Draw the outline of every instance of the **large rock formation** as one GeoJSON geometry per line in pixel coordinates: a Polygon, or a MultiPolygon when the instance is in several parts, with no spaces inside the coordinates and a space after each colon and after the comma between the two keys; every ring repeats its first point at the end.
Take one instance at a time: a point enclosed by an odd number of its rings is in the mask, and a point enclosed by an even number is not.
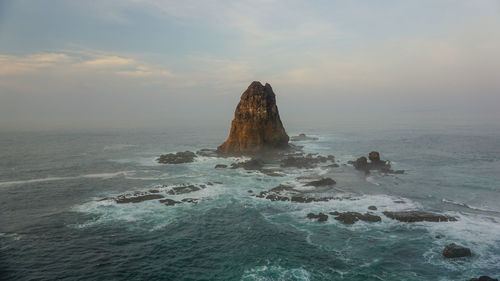
{"type": "Polygon", "coordinates": [[[231,155],[252,154],[272,149],[288,147],[289,136],[286,133],[281,121],[276,103],[275,95],[270,85],[266,83],[264,87],[259,81],[254,81],[242,95],[240,101],[235,110],[235,116],[233,120],[229,137],[222,145],[218,147],[217,152],[223,155],[231,155]]]}

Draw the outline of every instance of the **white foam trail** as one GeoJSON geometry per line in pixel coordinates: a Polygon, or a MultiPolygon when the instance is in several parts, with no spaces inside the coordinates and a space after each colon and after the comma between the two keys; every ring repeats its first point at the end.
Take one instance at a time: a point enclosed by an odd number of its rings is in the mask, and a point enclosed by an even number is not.
{"type": "Polygon", "coordinates": [[[77,176],[69,177],[50,177],[34,179],[26,180],[12,181],[0,182],[0,187],[4,187],[14,185],[20,185],[34,183],[46,182],[66,180],[70,180],[84,178],[96,178],[107,179],[116,177],[121,176],[126,176],[136,171],[120,171],[113,173],[103,173],[89,174],[85,174],[77,176]]]}
{"type": "Polygon", "coordinates": [[[456,205],[461,206],[474,210],[487,212],[500,213],[499,211],[492,210],[476,207],[472,206],[462,202],[452,201],[454,200],[449,200],[445,198],[443,198],[442,201],[443,203],[447,203],[456,205]]]}
{"type": "Polygon", "coordinates": [[[246,270],[241,278],[242,281],[257,280],[293,280],[300,280],[309,281],[311,277],[310,273],[306,270],[302,268],[293,268],[287,269],[280,266],[269,266],[265,265],[256,267],[246,270]]]}

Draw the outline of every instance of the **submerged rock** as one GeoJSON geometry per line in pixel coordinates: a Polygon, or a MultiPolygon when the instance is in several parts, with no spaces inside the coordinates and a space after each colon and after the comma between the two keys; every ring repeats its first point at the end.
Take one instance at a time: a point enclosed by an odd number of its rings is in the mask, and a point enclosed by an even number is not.
{"type": "Polygon", "coordinates": [[[318,138],[316,137],[310,137],[305,135],[307,134],[302,133],[297,136],[293,136],[289,139],[292,141],[305,141],[314,140],[318,140],[318,138]]]}
{"type": "Polygon", "coordinates": [[[150,200],[159,199],[164,198],[164,196],[159,194],[140,194],[142,195],[132,196],[120,195],[114,199],[116,203],[120,204],[129,203],[138,203],[150,200]]]}
{"type": "Polygon", "coordinates": [[[276,97],[270,85],[266,83],[264,87],[259,81],[254,81],[242,95],[239,103],[236,108],[234,118],[232,122],[229,138],[221,145],[217,149],[218,153],[224,155],[232,155],[251,154],[279,148],[288,148],[289,137],[286,133],[281,121],[276,103],[276,97]]]}
{"type": "Polygon", "coordinates": [[[281,160],[281,167],[286,167],[307,168],[312,168],[317,167],[320,163],[324,163],[328,161],[334,161],[328,158],[330,157],[319,156],[321,155],[315,157],[311,154],[309,154],[305,156],[289,156],[281,160]]]}
{"type": "Polygon", "coordinates": [[[322,179],[310,182],[304,185],[307,186],[312,186],[316,187],[325,186],[335,185],[336,183],[336,181],[330,178],[322,178],[322,179]]]}
{"type": "Polygon", "coordinates": [[[498,281],[498,279],[494,279],[488,276],[481,276],[478,278],[473,278],[468,281],[498,281]]]}
{"type": "Polygon", "coordinates": [[[223,164],[218,164],[214,167],[217,169],[223,168],[227,168],[227,165],[223,164]]]}
{"type": "Polygon", "coordinates": [[[177,204],[181,204],[182,202],[171,199],[163,199],[165,200],[160,200],[161,203],[163,203],[168,206],[173,206],[177,204]]]}
{"type": "Polygon", "coordinates": [[[456,218],[454,217],[423,211],[400,211],[396,212],[384,211],[383,214],[389,218],[403,222],[410,222],[408,223],[417,222],[441,222],[456,221],[456,218]]]}
{"type": "Polygon", "coordinates": [[[453,258],[468,257],[472,255],[471,252],[470,248],[468,248],[458,245],[454,243],[451,243],[444,248],[443,252],[443,256],[446,258],[453,258]]]}
{"type": "Polygon", "coordinates": [[[373,206],[369,206],[368,209],[371,210],[377,210],[377,207],[372,205],[373,206]]]}
{"type": "Polygon", "coordinates": [[[231,169],[244,168],[242,169],[249,170],[258,170],[262,169],[265,163],[261,160],[256,158],[253,158],[249,160],[248,161],[235,163],[231,164],[231,169]]]}
{"type": "Polygon", "coordinates": [[[157,160],[158,163],[167,164],[175,164],[188,163],[193,162],[195,157],[196,157],[196,154],[190,151],[186,151],[184,152],[180,152],[161,155],[157,160]]]}
{"type": "Polygon", "coordinates": [[[190,184],[192,185],[184,185],[174,186],[170,188],[171,189],[167,191],[167,194],[172,195],[176,195],[194,192],[202,189],[206,188],[206,185],[200,185],[198,186],[194,185],[190,184]]]}
{"type": "Polygon", "coordinates": [[[328,220],[328,215],[327,215],[323,213],[318,213],[317,215],[313,213],[309,213],[307,216],[307,218],[312,219],[317,219],[318,222],[323,222],[328,220]]]}

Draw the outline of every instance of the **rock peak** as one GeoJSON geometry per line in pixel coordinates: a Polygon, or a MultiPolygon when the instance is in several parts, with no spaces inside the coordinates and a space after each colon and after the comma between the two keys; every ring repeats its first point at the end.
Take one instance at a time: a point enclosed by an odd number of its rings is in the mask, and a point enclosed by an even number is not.
{"type": "Polygon", "coordinates": [[[233,120],[229,137],[217,150],[220,154],[231,155],[252,154],[266,150],[287,147],[289,139],[281,122],[276,104],[276,98],[271,86],[267,82],[264,86],[258,81],[254,81],[249,86],[245,92],[243,93],[235,111],[235,116],[233,120]]]}

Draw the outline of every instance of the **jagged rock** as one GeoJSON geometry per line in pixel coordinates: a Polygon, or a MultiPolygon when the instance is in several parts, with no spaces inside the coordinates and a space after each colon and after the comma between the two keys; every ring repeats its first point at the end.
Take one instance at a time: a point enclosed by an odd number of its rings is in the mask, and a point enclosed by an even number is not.
{"type": "Polygon", "coordinates": [[[373,151],[369,153],[369,160],[373,162],[375,162],[380,161],[380,157],[379,152],[373,151]]]}
{"type": "Polygon", "coordinates": [[[227,168],[227,165],[222,164],[218,164],[214,167],[217,169],[223,168],[227,168]]]}
{"type": "Polygon", "coordinates": [[[231,169],[244,168],[242,169],[249,170],[259,170],[263,168],[264,164],[264,163],[262,160],[253,158],[252,159],[244,162],[240,162],[231,164],[231,169]]]}
{"type": "Polygon", "coordinates": [[[304,185],[307,186],[312,186],[317,187],[324,186],[328,186],[336,184],[336,181],[330,178],[322,178],[322,179],[310,182],[304,185]]]}
{"type": "Polygon", "coordinates": [[[311,154],[309,154],[305,156],[289,156],[281,160],[281,167],[286,167],[307,168],[313,168],[317,166],[321,163],[325,163],[325,162],[329,161],[328,157],[321,156],[317,156],[315,157],[311,154]]]}
{"type": "Polygon", "coordinates": [[[356,169],[369,173],[370,170],[378,170],[384,173],[389,174],[403,174],[405,170],[391,170],[391,165],[389,161],[385,161],[381,160],[379,152],[373,151],[368,154],[368,160],[365,156],[360,157],[355,161],[348,161],[348,165],[349,164],[353,165],[356,169]]]}
{"type": "Polygon", "coordinates": [[[171,189],[167,191],[167,194],[172,195],[176,195],[194,192],[202,189],[206,188],[206,185],[200,185],[198,186],[194,185],[190,184],[192,185],[183,185],[175,186],[171,187],[171,189]]]}
{"type": "Polygon", "coordinates": [[[174,199],[163,199],[165,200],[160,200],[161,203],[163,203],[168,206],[174,206],[174,205],[182,203],[183,202],[172,200],[174,199]]]}
{"type": "Polygon", "coordinates": [[[396,212],[384,211],[383,214],[389,218],[403,222],[410,222],[408,223],[417,222],[441,222],[456,221],[456,218],[454,217],[429,212],[421,211],[400,211],[396,212]]]}
{"type": "Polygon", "coordinates": [[[195,203],[195,204],[199,202],[200,199],[194,198],[185,198],[181,200],[182,202],[189,203],[195,203]]]}
{"type": "Polygon", "coordinates": [[[467,257],[472,255],[470,249],[462,246],[460,246],[454,243],[451,243],[444,248],[443,252],[443,256],[446,258],[452,258],[467,257]]]}
{"type": "Polygon", "coordinates": [[[302,133],[297,136],[292,136],[290,140],[293,141],[303,141],[314,140],[318,140],[318,138],[316,137],[310,137],[305,135],[307,134],[302,133]]]}
{"type": "Polygon", "coordinates": [[[184,152],[180,152],[161,155],[157,160],[158,163],[167,164],[175,164],[188,163],[193,162],[195,157],[196,157],[196,154],[190,151],[186,151],[184,152]]]}
{"type": "Polygon", "coordinates": [[[336,215],[338,216],[334,218],[339,221],[340,221],[345,224],[353,224],[359,220],[360,220],[368,222],[379,222],[381,221],[381,217],[367,213],[363,214],[356,212],[348,212],[340,213],[336,212],[332,212],[329,214],[336,215]]]}
{"type": "Polygon", "coordinates": [[[150,200],[159,199],[164,198],[164,196],[159,194],[145,194],[143,195],[133,196],[129,196],[121,195],[114,199],[118,204],[131,203],[138,203],[150,200]]]}
{"type": "Polygon", "coordinates": [[[217,148],[218,153],[224,155],[230,155],[253,154],[259,152],[281,148],[287,148],[289,139],[281,122],[278,109],[276,105],[276,98],[271,86],[266,83],[264,87],[260,82],[254,81],[242,95],[240,101],[235,110],[235,116],[232,122],[230,134],[228,138],[222,145],[217,148]]]}
{"type": "Polygon", "coordinates": [[[481,276],[478,278],[473,278],[468,281],[498,281],[498,279],[494,279],[488,276],[481,276]]]}
{"type": "Polygon", "coordinates": [[[310,212],[307,216],[307,218],[312,219],[317,219],[318,222],[323,222],[328,220],[328,215],[324,214],[325,213],[320,213],[316,215],[317,214],[311,213],[310,212]]]}

